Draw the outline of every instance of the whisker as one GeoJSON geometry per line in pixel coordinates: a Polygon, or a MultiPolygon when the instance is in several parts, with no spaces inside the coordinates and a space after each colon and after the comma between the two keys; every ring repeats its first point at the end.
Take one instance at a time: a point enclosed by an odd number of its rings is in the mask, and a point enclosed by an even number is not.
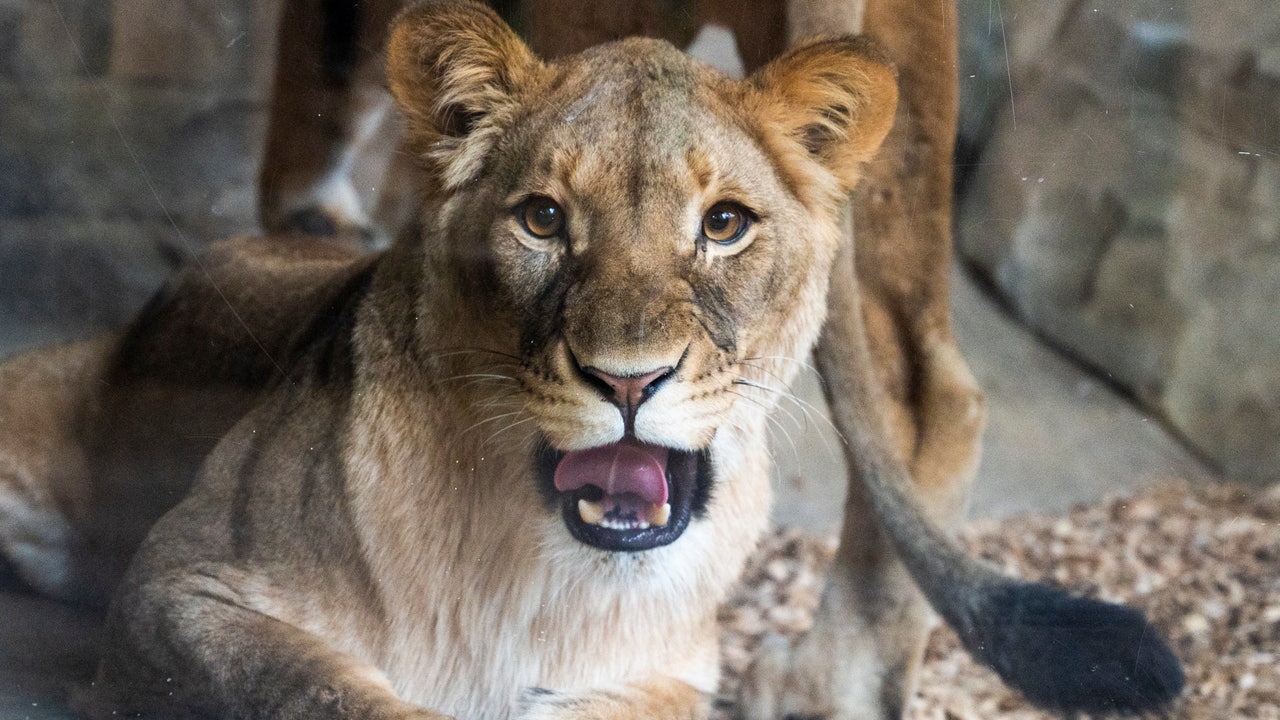
{"type": "Polygon", "coordinates": [[[789,387],[789,383],[783,378],[777,374],[760,365],[754,364],[749,360],[740,360],[739,364],[749,368],[754,369],[769,375],[785,386],[789,387]]]}
{"type": "MultiPolygon", "coordinates": [[[[483,445],[487,445],[501,434],[526,423],[534,421],[535,417],[532,416],[513,422],[507,425],[493,433],[481,444],[483,445]]],[[[532,437],[532,432],[531,434],[526,437],[532,437]]]]}
{"type": "Polygon", "coordinates": [[[479,378],[469,380],[461,386],[465,389],[475,387],[479,387],[491,389],[500,389],[504,390],[507,396],[515,396],[519,388],[513,388],[509,382],[488,378],[479,378]]]}
{"type": "Polygon", "coordinates": [[[441,379],[444,381],[473,378],[495,378],[519,382],[515,377],[507,375],[491,373],[471,373],[451,376],[441,379]]]}
{"type": "MultiPolygon", "coordinates": [[[[495,395],[475,405],[476,408],[485,409],[501,406],[513,407],[522,407],[523,403],[519,395],[515,393],[508,393],[501,395],[495,395]]],[[[479,383],[485,381],[475,381],[479,383]]]]}
{"type": "Polygon", "coordinates": [[[818,381],[821,386],[825,388],[826,384],[820,372],[811,363],[786,356],[773,355],[769,356],[756,356],[738,361],[744,363],[760,360],[777,360],[791,363],[812,374],[818,381]]]}
{"type": "Polygon", "coordinates": [[[443,348],[427,352],[426,357],[433,359],[451,357],[460,355],[475,354],[486,354],[499,356],[516,362],[517,363],[522,363],[522,358],[505,352],[483,348],[472,348],[462,347],[460,348],[443,348]]]}
{"type": "Polygon", "coordinates": [[[782,389],[774,388],[767,383],[771,389],[793,399],[796,403],[805,413],[806,417],[810,416],[809,409],[814,409],[828,424],[826,412],[803,400],[794,394],[791,383],[787,382],[775,373],[762,366],[754,364],[750,361],[758,359],[767,359],[782,360],[794,363],[814,375],[824,393],[826,389],[825,381],[815,368],[810,364],[784,356],[762,356],[758,358],[750,358],[740,361],[739,364],[772,376],[780,382],[782,389]]]}
{"type": "MultiPolygon", "coordinates": [[[[777,393],[780,397],[792,402],[805,414],[806,418],[821,420],[823,424],[831,430],[841,442],[847,446],[849,442],[843,433],[831,420],[824,411],[791,392],[743,380],[736,380],[735,384],[740,383],[777,393]]],[[[826,440],[825,435],[819,434],[827,451],[834,454],[834,450],[826,440]]]]}
{"type": "Polygon", "coordinates": [[[745,358],[746,361],[763,360],[780,360],[790,362],[803,368],[816,373],[816,368],[808,362],[793,357],[781,355],[769,355],[765,356],[753,356],[749,358],[745,358]]]}
{"type": "Polygon", "coordinates": [[[766,422],[772,423],[784,437],[791,446],[794,458],[798,461],[799,457],[798,447],[790,433],[786,429],[776,418],[772,418],[766,405],[744,394],[729,389],[728,392],[746,400],[755,403],[766,410],[765,415],[766,422]]]}
{"type": "MultiPolygon", "coordinates": [[[[767,418],[779,432],[783,434],[788,443],[791,447],[794,461],[799,462],[799,454],[798,447],[794,439],[782,424],[775,419],[771,418],[767,418]]],[[[770,459],[773,460],[775,456],[770,450],[770,459]]]]}
{"type": "MultiPolygon", "coordinates": [[[[808,429],[809,423],[809,414],[801,407],[799,408],[805,416],[805,421],[803,422],[782,403],[778,403],[774,407],[787,415],[791,420],[797,429],[804,431],[808,429]]],[[[773,393],[784,399],[788,398],[789,393],[780,391],[774,388],[739,378],[733,381],[733,384],[757,389],[773,393]]]]}
{"type": "Polygon", "coordinates": [[[488,423],[497,421],[512,416],[521,414],[523,410],[516,410],[508,413],[505,413],[490,417],[475,423],[462,431],[460,434],[463,435],[480,426],[488,423]]]}

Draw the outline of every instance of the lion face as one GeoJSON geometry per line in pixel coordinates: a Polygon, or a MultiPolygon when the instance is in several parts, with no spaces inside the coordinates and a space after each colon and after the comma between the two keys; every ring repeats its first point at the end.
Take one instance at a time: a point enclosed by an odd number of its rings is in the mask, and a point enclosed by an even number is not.
{"type": "Polygon", "coordinates": [[[487,10],[458,6],[408,14],[398,22],[389,50],[392,88],[410,118],[410,136],[436,172],[441,188],[429,233],[448,239],[439,255],[464,281],[463,289],[513,359],[523,405],[542,437],[535,463],[541,482],[574,539],[607,550],[645,550],[673,542],[705,511],[718,464],[711,443],[719,432],[756,432],[821,328],[829,273],[839,238],[839,211],[861,163],[887,131],[894,104],[892,73],[851,41],[831,41],[796,50],[747,81],[734,82],[658,40],[630,40],[602,46],[560,64],[542,65],[487,10]]]}

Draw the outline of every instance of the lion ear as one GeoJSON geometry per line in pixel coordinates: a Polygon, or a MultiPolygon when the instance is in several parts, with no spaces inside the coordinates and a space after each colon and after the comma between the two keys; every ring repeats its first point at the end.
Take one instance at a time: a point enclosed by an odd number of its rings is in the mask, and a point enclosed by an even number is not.
{"type": "Polygon", "coordinates": [[[861,165],[874,156],[893,124],[898,94],[895,68],[871,40],[860,37],[842,37],[813,41],[791,49],[752,75],[747,81],[761,96],[760,112],[768,124],[780,129],[809,155],[832,173],[842,193],[850,191],[859,179],[861,165]]]}
{"type": "Polygon", "coordinates": [[[423,2],[406,9],[394,21],[387,47],[387,73],[391,91],[405,116],[410,147],[432,165],[445,189],[453,189],[468,181],[481,169],[484,160],[505,120],[513,113],[523,92],[536,85],[544,67],[510,28],[489,8],[474,2],[423,2]]]}

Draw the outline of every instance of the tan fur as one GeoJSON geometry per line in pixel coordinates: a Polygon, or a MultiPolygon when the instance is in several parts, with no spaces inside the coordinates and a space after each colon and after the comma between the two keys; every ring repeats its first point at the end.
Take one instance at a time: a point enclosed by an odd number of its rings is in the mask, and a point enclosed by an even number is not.
{"type": "MultiPolygon", "coordinates": [[[[769,501],[765,416],[823,327],[827,289],[840,248],[843,201],[885,131],[897,95],[890,68],[860,40],[833,39],[798,49],[743,83],[730,81],[657,41],[628,40],[547,65],[536,58],[490,13],[472,4],[422,5],[401,16],[388,47],[391,86],[410,120],[414,148],[435,179],[418,226],[383,255],[360,260],[338,251],[304,262],[293,240],[233,243],[185,275],[128,332],[85,354],[104,368],[87,381],[118,377],[181,395],[183,384],[211,380],[229,395],[218,418],[251,407],[218,443],[188,496],[153,528],[116,594],[98,678],[81,705],[93,718],[137,712],[156,716],[406,718],[692,718],[705,716],[717,676],[715,611],[767,521],[769,501]],[[574,361],[620,374],[668,363],[676,372],[636,413],[632,430],[643,441],[710,453],[716,482],[706,511],[672,544],[636,553],[604,552],[574,540],[540,494],[531,464],[538,436],[565,451],[619,440],[623,416],[572,369],[574,361]],[[567,211],[570,235],[559,245],[524,236],[510,209],[528,192],[554,197],[567,211]],[[725,247],[696,240],[702,212],[728,198],[757,211],[760,219],[742,241],[725,247]]],[[[109,412],[93,432],[110,434],[109,412]]]]}
{"type": "Polygon", "coordinates": [[[156,520],[182,497],[208,451],[252,405],[287,361],[291,339],[312,315],[323,311],[356,258],[352,251],[311,238],[280,236],[268,243],[248,238],[221,243],[190,267],[178,273],[128,328],[88,341],[27,353],[0,364],[0,546],[24,581],[55,598],[104,605],[134,551],[156,520]]]}
{"type": "Polygon", "coordinates": [[[111,339],[103,339],[36,351],[0,364],[0,387],[7,389],[0,397],[0,475],[0,546],[22,579],[40,592],[64,597],[73,583],[70,554],[75,525],[88,514],[92,502],[83,479],[87,474],[85,455],[77,430],[83,415],[92,412],[92,381],[101,374],[100,361],[111,339]]]}

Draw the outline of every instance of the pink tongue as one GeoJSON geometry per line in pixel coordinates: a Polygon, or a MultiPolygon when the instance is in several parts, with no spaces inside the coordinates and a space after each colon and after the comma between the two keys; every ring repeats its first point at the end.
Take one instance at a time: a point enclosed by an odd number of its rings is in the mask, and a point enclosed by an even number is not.
{"type": "Polygon", "coordinates": [[[642,444],[631,440],[624,440],[618,443],[586,450],[567,453],[556,468],[553,482],[559,492],[573,491],[589,485],[598,486],[608,495],[632,494],[653,505],[661,505],[667,502],[668,496],[666,469],[669,452],[668,448],[642,444]]]}

